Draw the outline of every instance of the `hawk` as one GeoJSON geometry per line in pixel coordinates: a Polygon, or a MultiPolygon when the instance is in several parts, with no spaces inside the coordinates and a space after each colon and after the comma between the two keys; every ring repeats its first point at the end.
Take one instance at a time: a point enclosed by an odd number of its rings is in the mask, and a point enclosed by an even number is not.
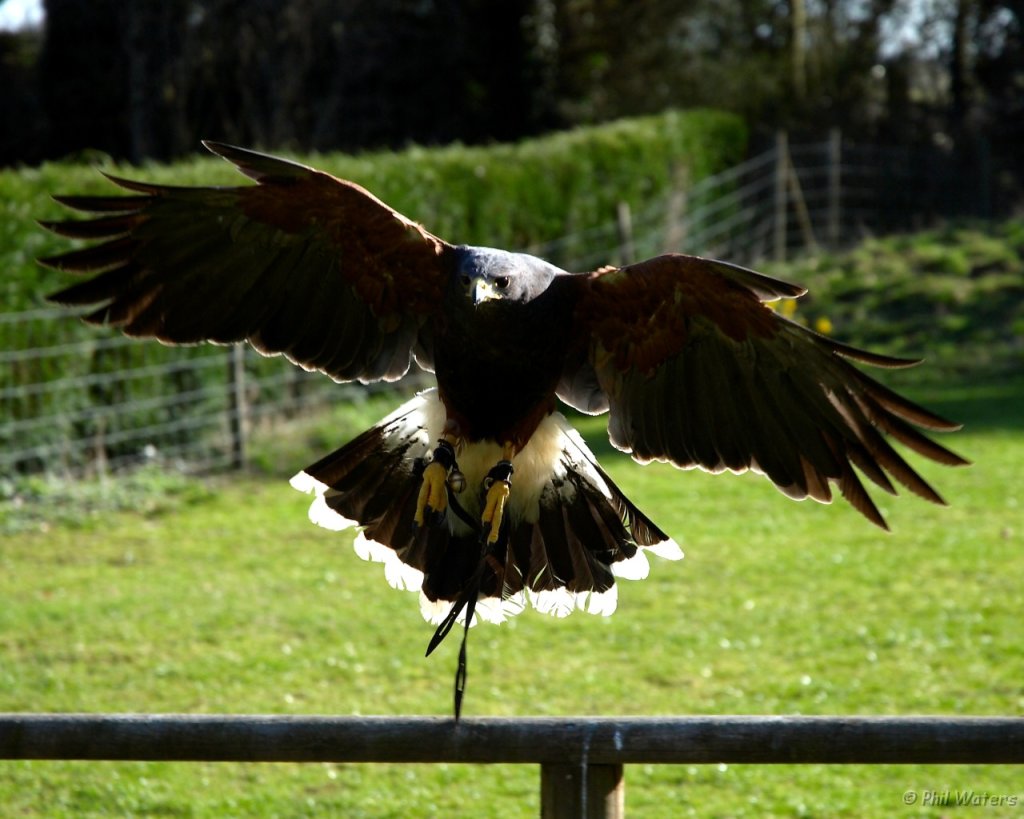
{"type": "MultiPolygon", "coordinates": [[[[648,573],[647,553],[678,560],[680,548],[623,494],[558,409],[559,402],[587,414],[607,413],[610,442],[639,462],[666,461],[683,468],[763,474],[790,498],[831,502],[835,489],[874,525],[887,526],[856,470],[886,492],[896,493],[892,479],[929,501],[944,501],[889,443],[893,439],[928,459],[953,466],[966,461],[921,433],[959,428],[876,382],[854,364],[899,368],[916,363],[849,347],[780,316],[765,303],[803,295],[803,288],[724,262],[675,253],[586,273],[570,273],[529,254],[449,243],[392,209],[360,186],[297,163],[216,142],[204,145],[257,183],[234,187],[171,187],[109,177],[130,195],[57,197],[58,201],[93,218],[43,223],[61,236],[99,242],[40,261],[87,278],[49,297],[60,304],[91,307],[85,320],[170,344],[249,342],[255,349],[344,382],[395,381],[416,365],[435,375],[436,388],[423,392],[351,442],[296,474],[291,484],[314,495],[310,519],[331,529],[359,527],[355,548],[361,557],[381,562],[391,586],[420,592],[422,612],[437,627],[428,654],[457,622],[500,621],[530,606],[561,617],[576,609],[607,615],[616,607],[615,577],[642,578],[648,573]]],[[[465,637],[456,688],[456,717],[465,681],[465,637]]]]}

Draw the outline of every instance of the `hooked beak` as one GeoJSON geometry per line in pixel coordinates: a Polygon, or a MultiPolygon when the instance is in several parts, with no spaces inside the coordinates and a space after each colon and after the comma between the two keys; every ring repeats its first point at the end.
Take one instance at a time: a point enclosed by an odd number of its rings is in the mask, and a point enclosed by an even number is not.
{"type": "Polygon", "coordinates": [[[501,295],[493,282],[486,278],[479,276],[474,278],[467,284],[467,293],[475,307],[478,306],[484,302],[496,299],[500,299],[501,295]]]}

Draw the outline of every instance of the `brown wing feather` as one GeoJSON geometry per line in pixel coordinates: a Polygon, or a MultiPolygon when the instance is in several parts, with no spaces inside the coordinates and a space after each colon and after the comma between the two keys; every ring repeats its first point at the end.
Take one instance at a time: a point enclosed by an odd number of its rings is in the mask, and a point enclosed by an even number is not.
{"type": "Polygon", "coordinates": [[[292,162],[220,144],[205,143],[259,184],[232,188],[180,188],[109,178],[134,195],[118,197],[61,197],[57,200],[74,209],[101,215],[91,219],[43,223],[45,227],[63,236],[99,241],[92,245],[40,261],[57,269],[94,276],[50,296],[57,303],[94,306],[88,321],[116,326],[128,334],[177,343],[249,341],[264,354],[284,354],[303,367],[322,371],[339,380],[397,379],[409,369],[411,351],[420,343],[429,346],[427,318],[438,309],[449,270],[451,247],[356,185],[292,162]]]}
{"type": "Polygon", "coordinates": [[[723,263],[673,253],[619,269],[572,277],[579,292],[576,333],[582,347],[561,384],[584,384],[592,392],[562,396],[571,403],[610,408],[609,433],[612,443],[641,461],[656,460],[714,471],[759,470],[790,497],[831,501],[831,483],[870,521],[885,528],[885,521],[860,481],[854,467],[884,491],[896,492],[889,476],[931,502],[943,500],[889,444],[886,435],[931,460],[950,465],[966,463],[964,459],[925,437],[916,427],[940,431],[956,430],[958,426],[903,398],[857,369],[850,360],[889,368],[915,363],[870,353],[830,340],[774,313],[762,302],[801,295],[804,289],[723,263]]]}

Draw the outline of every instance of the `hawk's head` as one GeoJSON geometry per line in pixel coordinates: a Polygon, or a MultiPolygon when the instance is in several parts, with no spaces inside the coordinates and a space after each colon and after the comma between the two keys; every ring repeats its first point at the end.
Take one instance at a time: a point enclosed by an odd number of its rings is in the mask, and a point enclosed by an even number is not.
{"type": "Polygon", "coordinates": [[[556,267],[534,256],[489,248],[466,246],[456,248],[457,256],[457,288],[475,307],[487,302],[499,301],[523,303],[531,301],[545,292],[552,281],[561,271],[556,267]]]}

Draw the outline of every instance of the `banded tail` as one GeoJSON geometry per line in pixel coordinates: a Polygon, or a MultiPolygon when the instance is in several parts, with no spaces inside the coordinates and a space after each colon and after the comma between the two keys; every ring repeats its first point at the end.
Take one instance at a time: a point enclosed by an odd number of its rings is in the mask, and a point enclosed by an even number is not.
{"type": "MultiPolygon", "coordinates": [[[[444,427],[444,408],[434,390],[424,392],[345,446],[297,474],[291,481],[293,488],[316,495],[309,512],[311,521],[332,530],[361,527],[354,545],[359,557],[383,563],[387,581],[395,588],[420,592],[421,612],[431,624],[442,622],[469,583],[480,583],[473,621],[501,622],[531,605],[539,611],[563,618],[576,609],[610,616],[617,604],[616,578],[643,579],[649,571],[646,551],[671,560],[682,558],[681,549],[623,495],[564,417],[557,413],[546,418],[523,450],[513,459],[514,485],[498,548],[482,564],[479,534],[449,508],[443,524],[414,529],[413,520],[423,466],[444,427]]],[[[480,519],[483,478],[502,453],[498,444],[483,442],[464,445],[457,454],[467,487],[454,498],[471,519],[480,519]]]]}

